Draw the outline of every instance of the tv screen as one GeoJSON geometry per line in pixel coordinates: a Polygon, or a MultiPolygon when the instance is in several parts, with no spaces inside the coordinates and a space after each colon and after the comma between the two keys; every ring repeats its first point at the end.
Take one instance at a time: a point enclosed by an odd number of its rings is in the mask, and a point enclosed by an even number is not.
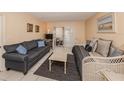
{"type": "Polygon", "coordinates": [[[45,37],[47,39],[53,39],[53,34],[46,34],[45,37]]]}

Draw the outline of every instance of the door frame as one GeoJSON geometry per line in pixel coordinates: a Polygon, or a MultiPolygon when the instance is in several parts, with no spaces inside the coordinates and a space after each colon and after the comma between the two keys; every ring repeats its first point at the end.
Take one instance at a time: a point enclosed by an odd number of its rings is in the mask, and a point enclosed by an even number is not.
{"type": "Polygon", "coordinates": [[[2,27],[1,31],[2,29],[1,34],[1,41],[2,39],[1,43],[0,47],[1,46],[0,50],[1,48],[0,52],[1,50],[0,59],[0,71],[5,71],[5,61],[2,57],[2,54],[6,52],[4,51],[3,47],[6,43],[6,36],[5,23],[5,15],[0,15],[2,23],[1,21],[1,27],[2,27]]]}

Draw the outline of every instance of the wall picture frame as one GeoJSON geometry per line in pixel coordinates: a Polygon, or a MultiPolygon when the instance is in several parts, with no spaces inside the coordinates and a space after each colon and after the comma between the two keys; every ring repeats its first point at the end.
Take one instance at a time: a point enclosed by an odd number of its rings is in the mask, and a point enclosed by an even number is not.
{"type": "Polygon", "coordinates": [[[33,32],[33,24],[27,23],[27,32],[33,32]]]}
{"type": "Polygon", "coordinates": [[[35,32],[39,32],[40,28],[40,26],[39,25],[35,25],[35,32]]]}
{"type": "Polygon", "coordinates": [[[97,26],[98,32],[106,33],[107,32],[115,32],[115,17],[114,13],[110,13],[106,14],[106,15],[101,17],[97,19],[97,26]]]}

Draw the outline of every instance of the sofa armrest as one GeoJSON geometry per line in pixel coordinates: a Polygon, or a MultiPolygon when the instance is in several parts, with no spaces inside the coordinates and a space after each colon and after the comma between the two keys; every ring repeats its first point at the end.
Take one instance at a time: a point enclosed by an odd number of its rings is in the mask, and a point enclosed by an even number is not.
{"type": "Polygon", "coordinates": [[[109,69],[115,72],[120,73],[124,73],[124,56],[112,57],[89,57],[91,56],[84,58],[82,64],[82,78],[83,76],[82,80],[87,81],[87,80],[94,81],[104,80],[104,77],[100,74],[100,70],[107,69],[109,69]]]}
{"type": "Polygon", "coordinates": [[[22,61],[23,62],[28,60],[28,56],[27,55],[23,55],[16,53],[5,53],[5,55],[4,53],[2,57],[6,59],[7,60],[18,61],[22,61]]]}
{"type": "Polygon", "coordinates": [[[107,63],[117,63],[124,62],[124,54],[123,56],[111,57],[97,57],[93,56],[85,57],[83,60],[83,64],[86,63],[90,62],[94,62],[107,63]]]}

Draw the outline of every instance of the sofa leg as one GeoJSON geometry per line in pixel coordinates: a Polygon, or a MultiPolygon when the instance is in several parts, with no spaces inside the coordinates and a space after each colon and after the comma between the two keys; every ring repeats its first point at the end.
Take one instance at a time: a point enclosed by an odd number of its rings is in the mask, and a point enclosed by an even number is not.
{"type": "Polygon", "coordinates": [[[22,73],[25,75],[28,73],[26,72],[22,73]]]}
{"type": "Polygon", "coordinates": [[[6,68],[7,71],[11,70],[9,69],[11,68],[6,68]]]}

